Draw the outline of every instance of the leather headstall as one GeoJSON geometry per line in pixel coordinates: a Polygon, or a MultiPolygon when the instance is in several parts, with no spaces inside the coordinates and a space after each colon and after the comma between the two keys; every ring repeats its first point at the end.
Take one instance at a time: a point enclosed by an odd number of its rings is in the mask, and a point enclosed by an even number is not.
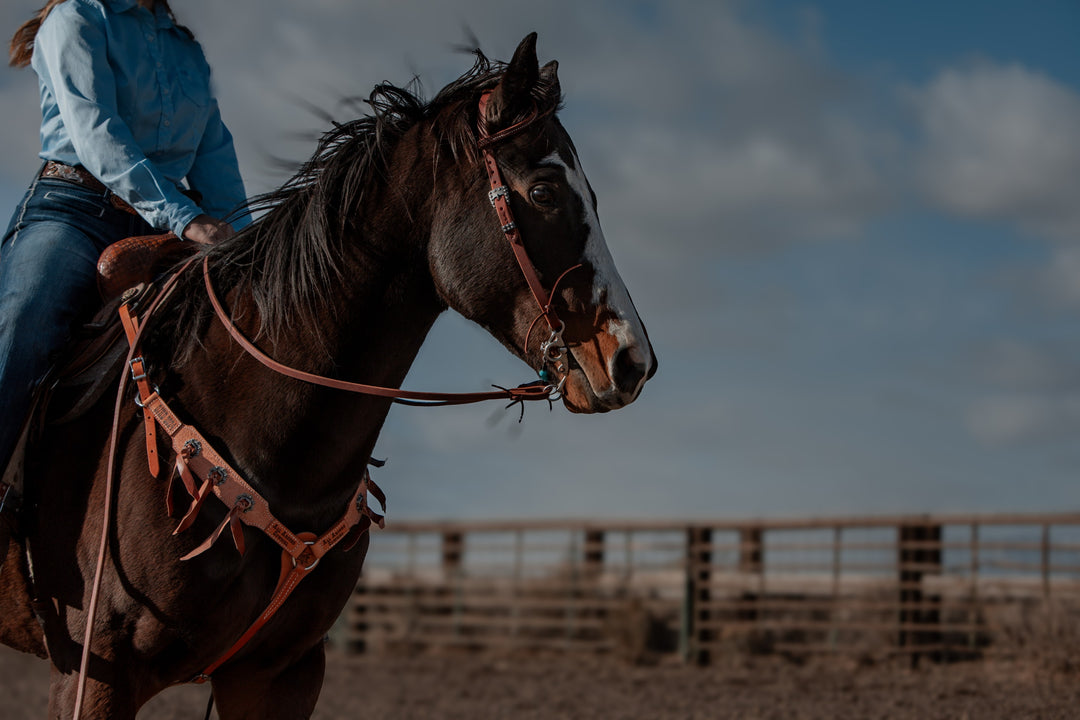
{"type": "Polygon", "coordinates": [[[580,263],[570,267],[559,276],[550,291],[546,291],[535,267],[528,255],[521,233],[510,207],[510,191],[503,178],[495,154],[496,146],[528,130],[533,124],[551,112],[553,108],[542,112],[534,105],[530,114],[520,121],[495,133],[489,133],[486,120],[486,110],[493,91],[489,90],[482,94],[479,103],[478,140],[490,186],[488,197],[499,218],[501,227],[540,312],[533,321],[526,335],[525,346],[526,351],[533,328],[542,316],[551,331],[548,340],[541,344],[541,366],[538,371],[542,380],[553,384],[557,392],[561,390],[568,372],[566,347],[561,335],[566,326],[559,318],[553,306],[556,289],[567,274],[581,267],[580,263]]]}

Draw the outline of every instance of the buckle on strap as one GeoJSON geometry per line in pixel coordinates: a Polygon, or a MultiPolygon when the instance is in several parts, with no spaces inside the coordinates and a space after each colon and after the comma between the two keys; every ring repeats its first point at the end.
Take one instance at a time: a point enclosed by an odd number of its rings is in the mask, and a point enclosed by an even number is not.
{"type": "Polygon", "coordinates": [[[507,186],[502,185],[489,191],[488,195],[489,201],[494,208],[499,197],[505,198],[509,198],[509,192],[507,186]]]}
{"type": "Polygon", "coordinates": [[[129,363],[132,379],[133,381],[138,382],[144,380],[148,377],[145,371],[145,364],[142,355],[131,359],[129,363]]]}

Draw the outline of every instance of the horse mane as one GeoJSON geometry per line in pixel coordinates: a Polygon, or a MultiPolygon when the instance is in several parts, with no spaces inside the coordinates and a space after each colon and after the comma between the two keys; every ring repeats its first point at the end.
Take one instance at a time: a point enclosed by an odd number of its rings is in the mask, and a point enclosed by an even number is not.
{"type": "MultiPolygon", "coordinates": [[[[325,289],[340,281],[346,246],[351,242],[379,263],[378,250],[361,235],[360,211],[366,196],[387,183],[388,160],[402,135],[421,122],[431,122],[439,153],[447,153],[454,162],[476,163],[476,101],[482,91],[495,87],[506,68],[505,62],[491,60],[476,48],[474,66],[427,101],[421,97],[417,78],[403,88],[385,82],[376,86],[364,102],[370,109],[369,113],[346,123],[336,123],[322,135],[314,153],[282,187],[251,199],[240,211],[260,216],[233,237],[200,251],[197,258],[208,257],[216,290],[222,295],[239,286],[250,291],[258,316],[257,336],[275,344],[290,328],[307,327],[319,345],[323,342],[317,319],[327,300],[325,289]]],[[[204,291],[201,271],[185,274],[156,333],[172,348],[172,367],[185,364],[200,346],[213,310],[204,291]]],[[[557,109],[562,103],[557,91],[542,85],[534,91],[538,104],[557,109]]]]}

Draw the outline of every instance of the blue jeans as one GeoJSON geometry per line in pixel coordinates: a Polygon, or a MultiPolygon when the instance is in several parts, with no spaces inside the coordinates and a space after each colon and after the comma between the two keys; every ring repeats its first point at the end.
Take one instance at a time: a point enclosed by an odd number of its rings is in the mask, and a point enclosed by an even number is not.
{"type": "Polygon", "coordinates": [[[101,303],[96,286],[96,266],[100,253],[110,244],[122,238],[156,232],[143,219],[114,207],[103,194],[64,180],[48,178],[34,180],[14,215],[0,245],[0,471],[7,465],[26,417],[34,389],[71,336],[73,330],[95,312],[101,303]]]}

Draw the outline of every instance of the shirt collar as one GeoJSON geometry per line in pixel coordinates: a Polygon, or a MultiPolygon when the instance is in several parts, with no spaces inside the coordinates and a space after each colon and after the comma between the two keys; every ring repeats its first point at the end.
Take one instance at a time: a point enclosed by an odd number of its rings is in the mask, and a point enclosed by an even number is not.
{"type": "MultiPolygon", "coordinates": [[[[139,9],[139,5],[137,0],[102,0],[114,13],[121,13],[139,9]]],[[[154,11],[156,26],[160,28],[168,28],[173,26],[171,19],[165,10],[163,5],[159,4],[154,11]]]]}
{"type": "Polygon", "coordinates": [[[102,0],[112,11],[119,13],[127,11],[136,8],[138,4],[137,0],[102,0]]]}

